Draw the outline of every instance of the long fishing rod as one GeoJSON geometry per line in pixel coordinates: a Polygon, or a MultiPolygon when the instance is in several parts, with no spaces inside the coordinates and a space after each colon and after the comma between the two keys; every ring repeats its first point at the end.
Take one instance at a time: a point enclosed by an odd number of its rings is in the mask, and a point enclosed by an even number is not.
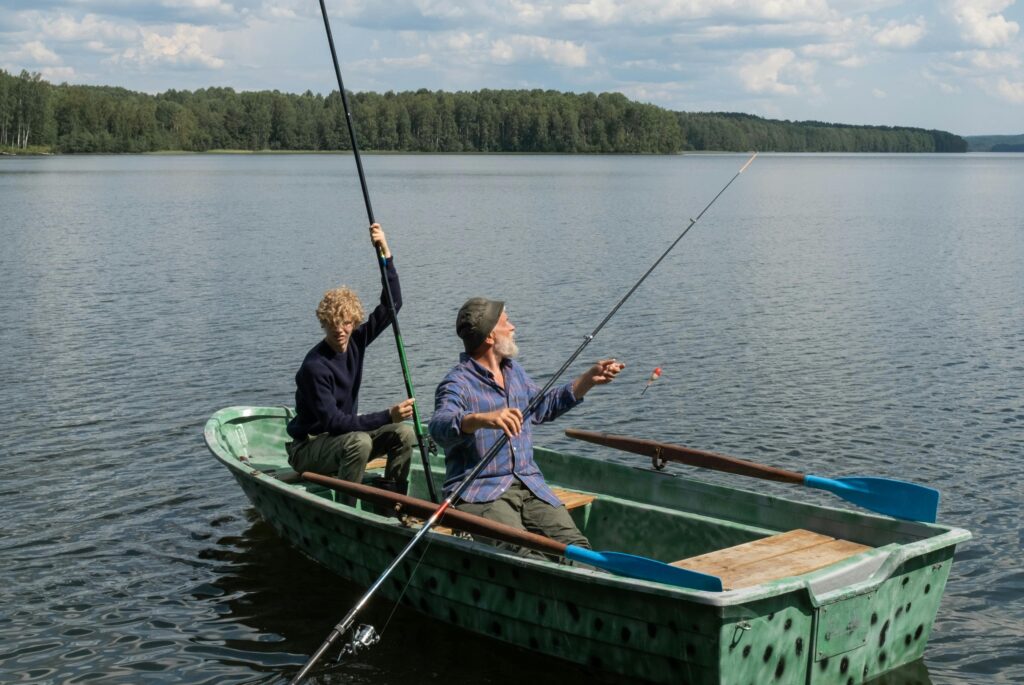
{"type": "MultiPolygon", "coordinates": [[[[356,137],[353,118],[344,86],[334,41],[324,0],[319,1],[339,89],[346,117],[347,126],[369,223],[376,224],[356,137]]],[[[407,397],[414,400],[415,394],[393,298],[386,270],[386,259],[381,245],[376,245],[379,266],[387,307],[390,315],[403,376],[407,397]]],[[[417,406],[414,401],[412,408],[413,414],[413,426],[421,457],[430,500],[437,503],[438,499],[430,468],[428,441],[422,429],[417,406]]]]}
{"type": "MultiPolygon", "coordinates": [[[[390,575],[433,526],[458,499],[485,467],[489,464],[508,441],[508,436],[503,433],[498,440],[463,480],[451,495],[444,500],[413,537],[353,607],[333,629],[323,643],[291,681],[289,685],[298,685],[337,639],[351,628],[358,613],[367,603],[390,575]]],[[[578,357],[614,315],[724,192],[747,168],[757,156],[756,151],[740,169],[689,224],[643,275],[618,302],[592,332],[586,336],[581,344],[532,399],[523,413],[523,421],[527,420],[543,400],[544,395],[551,389],[557,380],[578,357]]]]}

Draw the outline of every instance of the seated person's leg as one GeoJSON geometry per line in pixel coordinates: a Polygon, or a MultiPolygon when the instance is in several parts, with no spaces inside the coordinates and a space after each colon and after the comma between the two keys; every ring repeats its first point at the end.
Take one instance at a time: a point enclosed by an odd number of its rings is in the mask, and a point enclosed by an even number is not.
{"type": "MultiPolygon", "coordinates": [[[[489,502],[477,503],[461,502],[456,506],[457,510],[482,517],[521,530],[525,530],[520,512],[521,494],[517,492],[515,488],[509,488],[499,499],[489,502]]],[[[475,534],[474,539],[494,545],[502,549],[515,552],[520,556],[541,559],[549,558],[542,553],[513,544],[502,542],[481,536],[475,534]]]]}
{"type": "Polygon", "coordinates": [[[591,549],[589,541],[579,530],[565,506],[553,506],[529,493],[525,498],[523,508],[523,521],[527,529],[560,542],[584,548],[591,549]]]}
{"type": "MultiPolygon", "coordinates": [[[[370,433],[372,440],[372,451],[371,456],[375,457],[383,454],[387,454],[387,464],[385,470],[385,478],[400,484],[407,484],[410,468],[413,448],[416,443],[415,433],[411,425],[407,423],[395,423],[386,425],[370,433]]],[[[403,488],[399,491],[405,492],[403,488]]]]}

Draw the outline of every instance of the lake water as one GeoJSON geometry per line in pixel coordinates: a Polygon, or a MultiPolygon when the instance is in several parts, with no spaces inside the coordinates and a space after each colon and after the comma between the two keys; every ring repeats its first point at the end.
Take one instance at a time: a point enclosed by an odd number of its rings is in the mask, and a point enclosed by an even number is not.
{"type": "MultiPolygon", "coordinates": [[[[115,156],[0,159],[0,399],[6,408],[0,455],[0,682],[274,683],[303,662],[360,593],[290,549],[256,516],[236,484],[206,451],[200,430],[211,413],[231,404],[291,405],[296,366],[319,335],[313,311],[322,291],[344,281],[372,303],[380,286],[352,160],[345,156],[115,156]]],[[[970,529],[976,537],[959,551],[924,662],[899,670],[886,683],[1024,683],[1024,524],[1024,156],[763,155],[742,175],[587,349],[586,360],[615,355],[629,364],[615,384],[596,390],[576,412],[538,433],[543,444],[596,453],[561,436],[563,427],[602,429],[696,446],[821,476],[874,475],[911,479],[942,490],[940,521],[970,529]],[[664,374],[641,400],[639,392],[656,365],[664,374]]],[[[508,300],[526,368],[540,380],[554,370],[741,165],[745,156],[368,156],[364,159],[374,204],[396,256],[406,301],[400,320],[425,417],[435,384],[457,358],[454,315],[464,298],[479,294],[508,300]]],[[[437,682],[580,684],[593,682],[583,669],[521,652],[428,620],[378,603],[366,617],[387,630],[379,647],[325,675],[323,682],[387,684],[437,682]]],[[[404,393],[390,335],[370,349],[361,408],[382,409],[404,393]]],[[[691,470],[694,477],[833,503],[827,495],[691,470]]]]}

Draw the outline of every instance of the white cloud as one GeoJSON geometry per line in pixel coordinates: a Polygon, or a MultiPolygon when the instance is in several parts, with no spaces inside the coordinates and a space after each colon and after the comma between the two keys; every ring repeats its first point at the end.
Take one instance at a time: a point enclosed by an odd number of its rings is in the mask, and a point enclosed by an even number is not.
{"type": "Polygon", "coordinates": [[[571,3],[560,9],[560,17],[568,21],[592,23],[605,26],[624,23],[647,25],[661,25],[699,19],[709,19],[719,17],[730,17],[766,19],[781,21],[802,18],[825,18],[830,14],[827,0],[594,0],[571,3]]]}
{"type": "Polygon", "coordinates": [[[906,24],[901,24],[895,21],[891,21],[882,29],[875,34],[873,39],[876,44],[884,48],[904,49],[916,45],[926,33],[926,22],[923,17],[919,17],[914,23],[906,24]]]}
{"type": "Polygon", "coordinates": [[[235,9],[232,4],[223,2],[220,0],[161,0],[160,5],[164,7],[175,9],[188,9],[206,11],[211,11],[227,16],[235,14],[235,9]]]}
{"type": "Polygon", "coordinates": [[[125,62],[143,66],[160,64],[187,67],[203,67],[216,70],[224,66],[223,60],[208,53],[202,43],[211,37],[210,29],[183,24],[175,25],[173,34],[166,36],[150,29],[142,29],[142,37],[141,46],[134,46],[125,50],[119,55],[110,60],[115,63],[125,62]]]}
{"type": "Polygon", "coordinates": [[[57,67],[45,67],[40,70],[40,73],[44,79],[53,82],[57,82],[66,81],[74,77],[75,71],[73,67],[67,66],[61,66],[57,67]]]}
{"type": "Polygon", "coordinates": [[[1024,81],[1011,81],[1006,78],[1000,78],[996,85],[996,91],[1000,97],[1014,104],[1024,104],[1024,81]]]}
{"type": "Polygon", "coordinates": [[[587,65],[587,48],[569,41],[557,40],[536,36],[514,35],[504,39],[494,40],[490,50],[491,59],[500,64],[507,64],[519,62],[542,61],[561,66],[582,67],[587,65]]]}
{"type": "Polygon", "coordinates": [[[737,73],[744,88],[750,92],[785,95],[797,94],[798,89],[795,84],[783,82],[784,78],[799,80],[809,84],[814,73],[814,64],[810,62],[800,62],[796,60],[796,54],[790,49],[774,49],[745,54],[737,73]]]}
{"type": "Polygon", "coordinates": [[[1021,66],[1021,58],[1012,52],[978,51],[957,52],[953,54],[954,59],[962,62],[966,62],[979,71],[998,71],[1006,69],[1015,69],[1021,66]]]}
{"type": "Polygon", "coordinates": [[[1012,41],[1019,31],[1019,23],[1007,20],[1000,12],[1014,4],[1014,0],[951,0],[948,10],[956,23],[960,26],[962,38],[969,43],[983,47],[996,47],[1004,45],[1012,41]]]}
{"type": "Polygon", "coordinates": [[[48,17],[38,13],[31,13],[30,19],[44,36],[62,41],[94,41],[99,39],[124,42],[135,40],[138,36],[138,29],[124,24],[102,19],[94,14],[86,14],[80,20],[68,14],[61,13],[54,17],[48,17]]]}
{"type": "Polygon", "coordinates": [[[877,99],[884,99],[887,97],[887,93],[883,90],[875,87],[872,91],[872,96],[877,99]]]}
{"type": "Polygon", "coordinates": [[[37,65],[55,65],[61,63],[61,59],[58,55],[48,48],[39,40],[24,43],[19,50],[15,52],[12,56],[15,60],[22,60],[37,65]]]}

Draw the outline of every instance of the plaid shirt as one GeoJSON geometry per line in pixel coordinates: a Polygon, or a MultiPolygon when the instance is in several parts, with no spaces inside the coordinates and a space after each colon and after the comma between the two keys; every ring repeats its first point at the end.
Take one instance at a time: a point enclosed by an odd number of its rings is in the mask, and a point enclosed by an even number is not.
{"type": "MultiPolygon", "coordinates": [[[[508,407],[517,408],[524,412],[531,399],[540,389],[517,362],[507,359],[502,361],[505,389],[498,386],[491,372],[463,352],[458,363],[443,379],[435,392],[435,411],[429,423],[429,433],[446,451],[445,497],[450,495],[468,473],[503,435],[501,429],[480,429],[472,434],[463,434],[461,430],[462,420],[466,415],[488,412],[508,407]]],[[[478,503],[496,500],[518,479],[536,496],[554,506],[561,506],[561,502],[546,484],[542,474],[533,457],[532,442],[532,425],[552,420],[583,401],[575,399],[571,382],[548,391],[518,435],[511,439],[511,448],[506,444],[461,496],[462,501],[478,503]]]]}

